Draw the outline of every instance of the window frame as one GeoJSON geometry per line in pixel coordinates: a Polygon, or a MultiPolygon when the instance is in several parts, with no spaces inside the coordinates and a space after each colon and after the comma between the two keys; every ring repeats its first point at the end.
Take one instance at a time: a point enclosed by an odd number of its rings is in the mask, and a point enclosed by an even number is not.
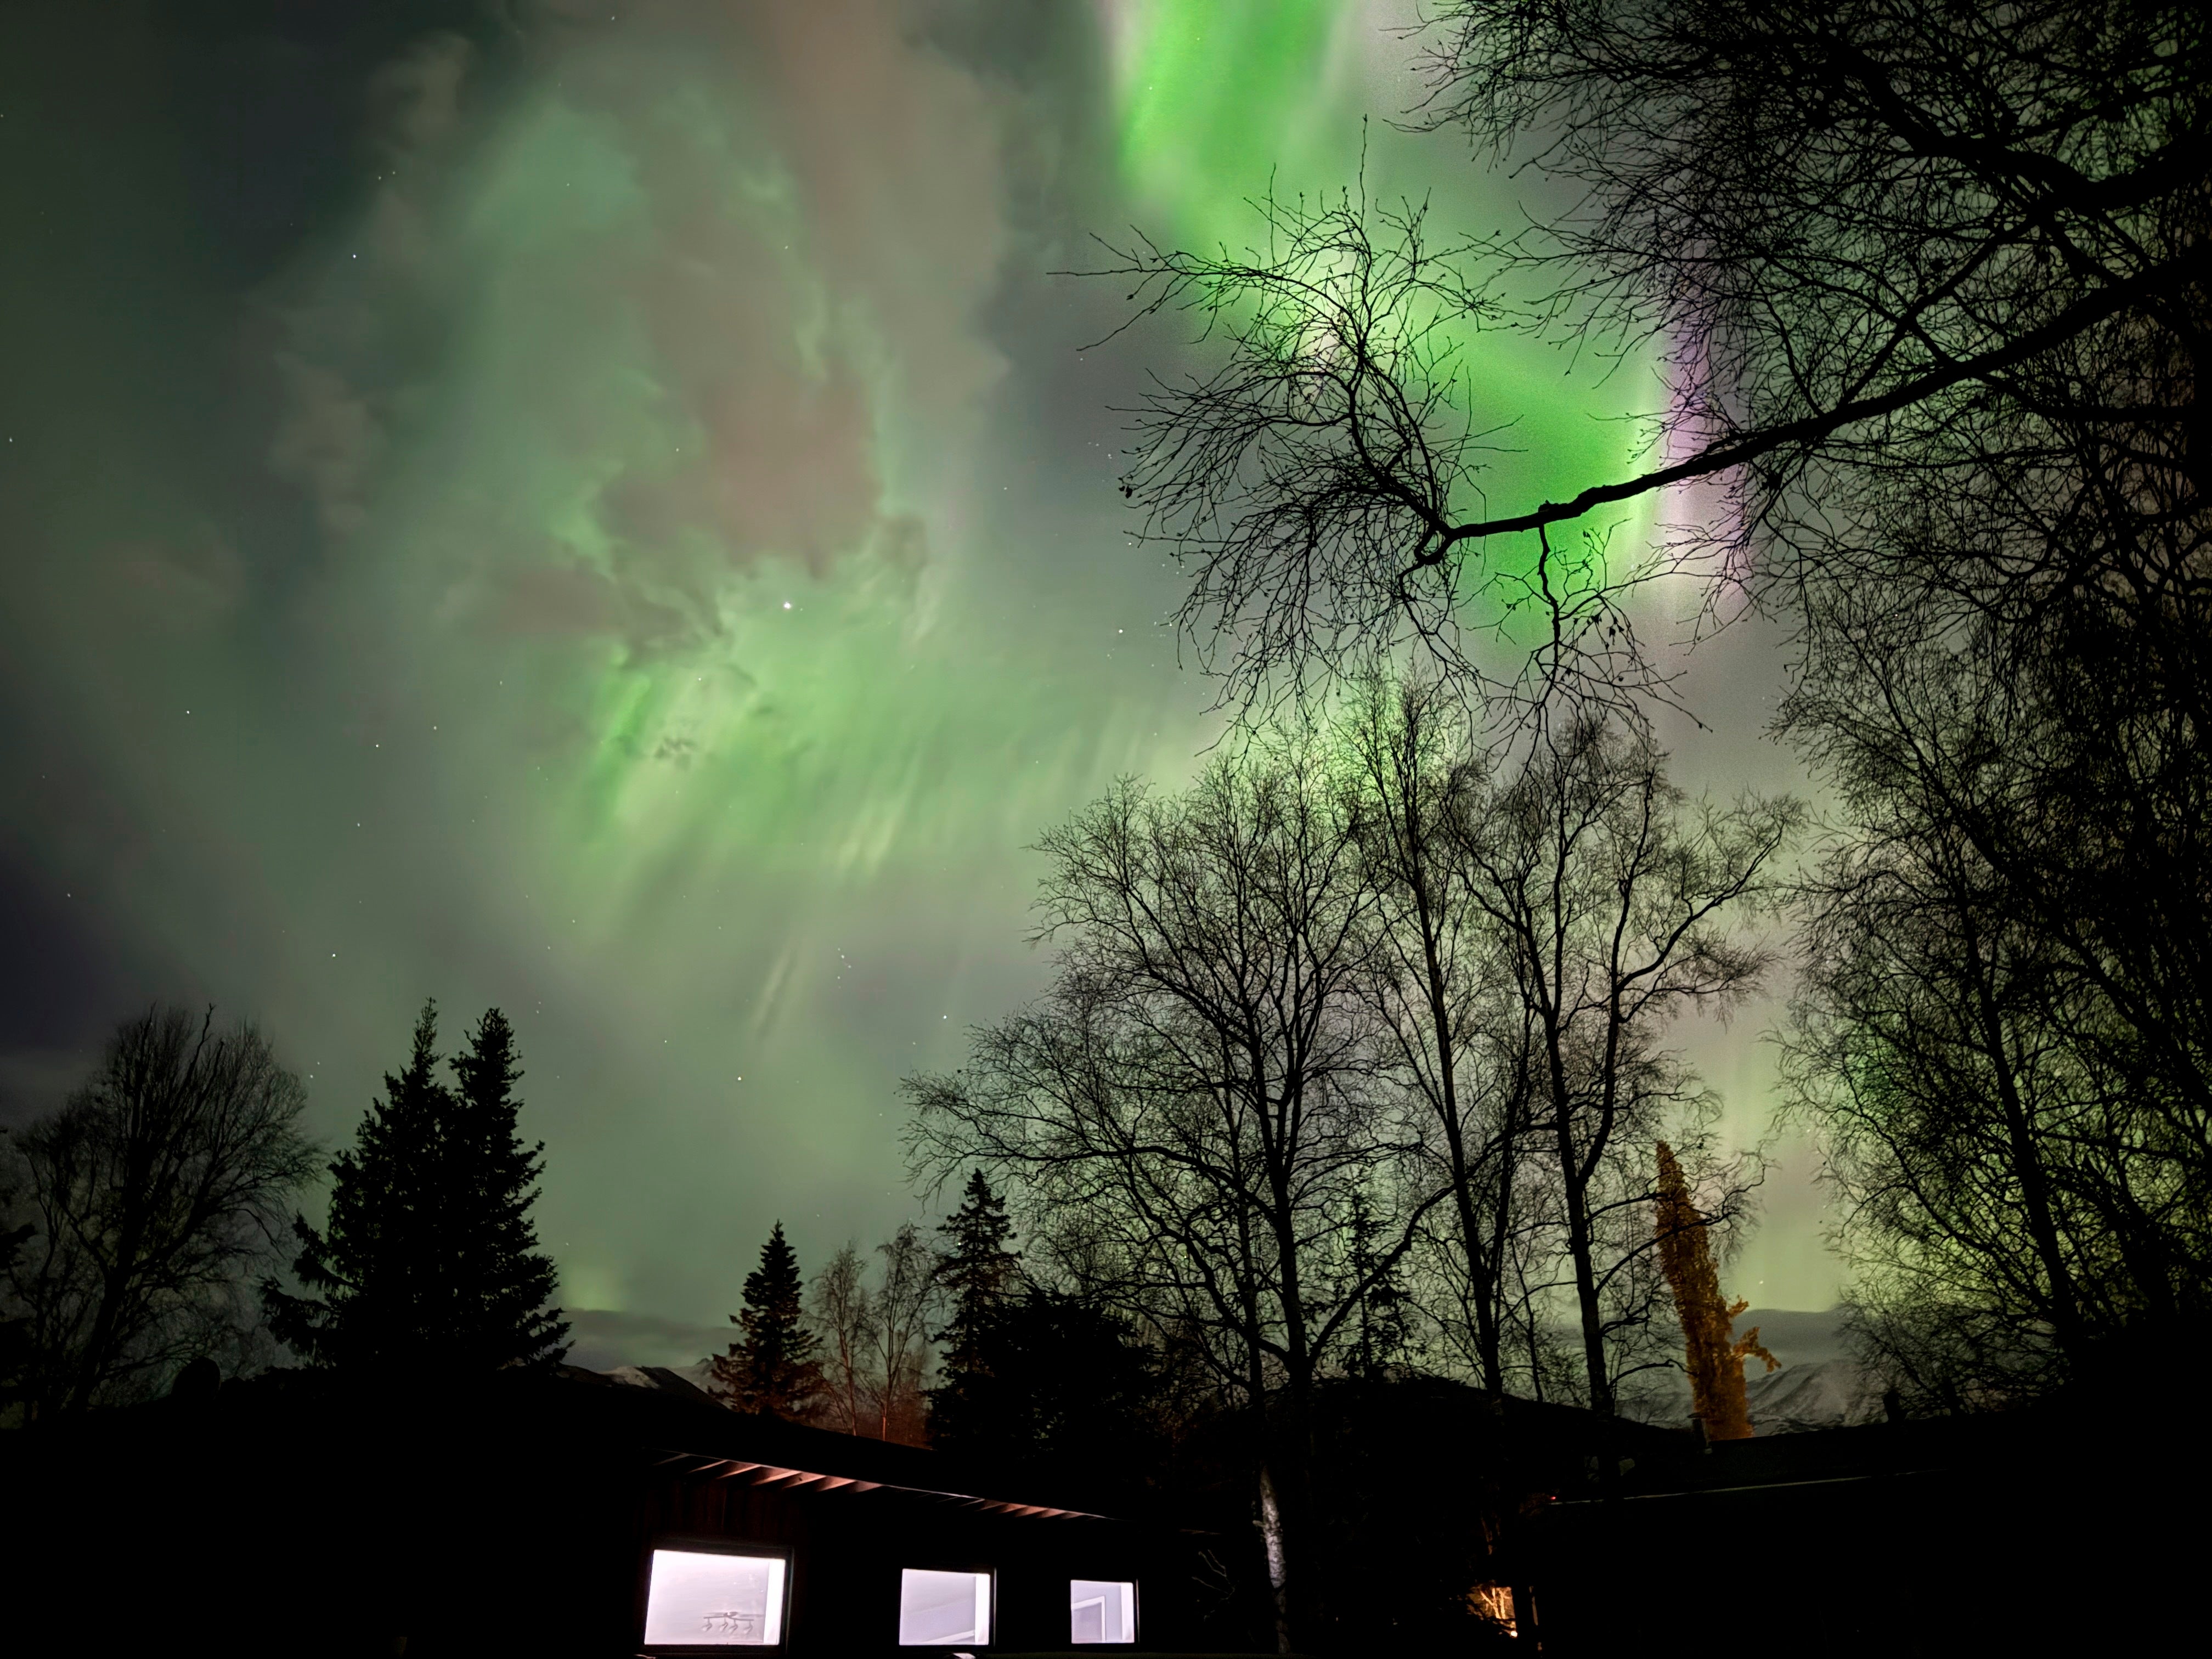
{"type": "Polygon", "coordinates": [[[902,1654],[945,1653],[966,1647],[985,1651],[999,1644],[1000,1586],[999,1569],[989,1563],[969,1561],[945,1563],[941,1560],[927,1565],[902,1561],[898,1566],[898,1593],[894,1601],[895,1619],[903,1624],[904,1576],[908,1572],[956,1574],[983,1577],[989,1586],[989,1635],[988,1639],[913,1644],[904,1642],[902,1631],[895,1624],[893,1633],[894,1650],[902,1654]]]}
{"type": "Polygon", "coordinates": [[[787,1544],[708,1534],[670,1533],[648,1537],[641,1556],[636,1621],[638,1653],[656,1659],[684,1659],[748,1651],[773,1654],[788,1651],[791,1639],[791,1618],[796,1563],[793,1550],[787,1544]],[[734,1556],[758,1559],[776,1559],[782,1564],[777,1625],[779,1638],[774,1644],[704,1643],[701,1644],[648,1643],[643,1635],[650,1615],[653,1565],[656,1552],[677,1553],[734,1556]]]}
{"type": "Polygon", "coordinates": [[[1114,1651],[1133,1650],[1140,1642],[1142,1628],[1141,1578],[1133,1575],[1129,1577],[1089,1577],[1072,1574],[1067,1581],[1070,1594],[1069,1610],[1071,1626],[1067,1639],[1070,1647],[1085,1650],[1114,1651]],[[1072,1626],[1073,1607],[1073,1591],[1076,1583],[1121,1585],[1126,1584],[1129,1590],[1129,1613],[1131,1633],[1126,1639],[1117,1641],[1076,1642],[1072,1626]]]}

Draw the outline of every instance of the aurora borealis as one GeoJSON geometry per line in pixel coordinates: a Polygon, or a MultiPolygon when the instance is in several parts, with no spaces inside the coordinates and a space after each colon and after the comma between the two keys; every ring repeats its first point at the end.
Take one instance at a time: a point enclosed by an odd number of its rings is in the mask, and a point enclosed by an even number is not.
{"type": "MultiPolygon", "coordinates": [[[[967,1024],[995,1018],[1039,981],[1026,916],[1035,835],[1125,771],[1179,776],[1214,734],[1207,691],[1157,624],[1178,592],[1159,551],[1134,545],[1115,482],[1121,405],[1189,345],[1174,318],[1088,351],[1122,316],[1120,289],[1049,273],[1095,262],[1091,233],[1235,242],[1256,192],[1340,188],[1367,155],[1370,192],[1425,192],[1470,228],[1514,217],[1516,182],[1471,163],[1460,140],[1390,128],[1415,94],[1401,8],[1345,0],[981,0],[390,3],[316,9],[216,0],[185,8],[18,5],[0,65],[0,548],[4,548],[0,898],[12,943],[0,1065],[10,1121],[52,1104],[115,1019],[151,997],[205,999],[258,1019],[311,1083],[317,1132],[347,1134],[428,994],[459,1023],[495,1002],[515,1020],[526,1065],[525,1129],[549,1146],[541,1223],[570,1305],[708,1323],[732,1306],[744,1263],[780,1215],[807,1261],[920,1208],[899,1173],[896,1078],[957,1062],[967,1024]]],[[[1613,466],[1656,394],[1651,374],[1482,340],[1479,385],[1511,433],[1493,487],[1508,496],[1613,466]]],[[[1725,787],[1790,775],[1758,731],[1780,672],[1769,640],[1744,629],[1700,652],[1690,684],[1713,734],[1670,729],[1686,779],[1725,787]]],[[[1784,1172],[1741,1273],[1763,1305],[1823,1306],[1834,1287],[1802,1182],[1784,1172]]],[[[1746,1135],[1760,1130],[1772,1063],[1752,1017],[1692,1043],[1746,1135]]]]}

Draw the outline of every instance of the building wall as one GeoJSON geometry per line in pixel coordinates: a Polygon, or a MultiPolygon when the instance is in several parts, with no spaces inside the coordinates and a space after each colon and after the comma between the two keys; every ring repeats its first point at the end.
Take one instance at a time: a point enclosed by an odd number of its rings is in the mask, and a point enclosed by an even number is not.
{"type": "Polygon", "coordinates": [[[790,1492],[672,1471],[627,1432],[518,1409],[505,1397],[483,1411],[314,1389],[224,1391],[220,1401],[96,1414],[58,1430],[9,1436],[0,1446],[0,1556],[9,1566],[5,1646],[27,1653],[204,1650],[235,1656],[560,1656],[611,1659],[639,1653],[650,1548],[686,1538],[784,1548],[793,1562],[785,1652],[860,1656],[896,1651],[901,1567],[987,1568],[998,1576],[996,1648],[1066,1649],[1069,1577],[1138,1579],[1146,1647],[1173,1643],[1188,1565],[1173,1537],[1111,1523],[985,1513],[958,1503],[896,1490],[790,1492]]]}
{"type": "Polygon", "coordinates": [[[1139,1585],[1140,1626],[1147,1643],[1177,1623],[1174,1552],[1127,1528],[1098,1521],[988,1513],[936,1498],[890,1490],[785,1492],[725,1480],[693,1478],[649,1481],[636,1493],[633,1618],[642,1628],[647,1559],[654,1543],[747,1544],[789,1552],[792,1560],[787,1650],[794,1654],[896,1651],[901,1571],[906,1568],[993,1572],[996,1595],[993,1645],[1033,1651],[1068,1648],[1068,1582],[1073,1578],[1135,1580],[1139,1585]]]}

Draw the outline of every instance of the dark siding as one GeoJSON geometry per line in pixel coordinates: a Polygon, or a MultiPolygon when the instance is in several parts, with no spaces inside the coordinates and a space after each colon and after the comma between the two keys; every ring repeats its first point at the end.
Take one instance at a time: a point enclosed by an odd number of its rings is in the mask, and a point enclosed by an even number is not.
{"type": "MultiPolygon", "coordinates": [[[[649,1551],[656,1540],[720,1540],[785,1548],[793,1558],[787,1652],[862,1656],[895,1651],[901,1567],[991,1568],[998,1576],[998,1648],[1048,1651],[1067,1645],[1066,1580],[1075,1577],[1139,1580],[1147,1646],[1172,1644],[1188,1552],[1172,1534],[1114,1522],[992,1513],[957,1498],[894,1488],[784,1491],[665,1462],[671,1418],[653,1415],[642,1434],[630,1401],[595,1401],[525,1384],[425,1401],[341,1389],[325,1379],[272,1388],[227,1386],[216,1400],[112,1413],[4,1438],[9,1647],[26,1652],[170,1652],[182,1644],[229,1655],[390,1654],[402,1635],[408,1659],[456,1655],[629,1656],[639,1651],[649,1551]]],[[[930,1472],[930,1454],[801,1434],[777,1449],[847,1455],[857,1478],[930,1472]]],[[[755,1428],[714,1407],[696,1423],[709,1456],[728,1457],[755,1428]]]]}

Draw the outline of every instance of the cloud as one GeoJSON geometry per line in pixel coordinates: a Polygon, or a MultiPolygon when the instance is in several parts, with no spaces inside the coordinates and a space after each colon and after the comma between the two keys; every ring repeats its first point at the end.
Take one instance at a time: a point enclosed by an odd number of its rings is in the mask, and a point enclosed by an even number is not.
{"type": "Polygon", "coordinates": [[[772,560],[828,580],[851,560],[887,557],[910,573],[933,541],[926,499],[963,461],[1004,364],[981,325],[1007,247],[1000,204],[1005,94],[927,44],[915,7],[889,0],[796,0],[706,9],[684,0],[641,0],[605,23],[572,5],[528,13],[529,72],[492,87],[457,37],[427,36],[373,78],[366,148],[378,174],[356,230],[324,250],[285,313],[281,417],[267,452],[270,468],[311,501],[326,544],[370,561],[423,559],[463,610],[500,629],[612,635],[645,656],[716,635],[732,584],[772,560]]]}
{"type": "Polygon", "coordinates": [[[268,462],[276,477],[300,489],[313,502],[321,527],[332,538],[345,538],[357,532],[368,520],[368,499],[385,441],[384,425],[367,398],[339,371],[289,351],[278,353],[275,362],[283,390],[283,413],[268,450],[268,462]]]}
{"type": "Polygon", "coordinates": [[[373,76],[369,88],[373,141],[388,165],[403,167],[419,156],[443,147],[459,135],[462,124],[461,96],[474,52],[466,40],[451,33],[439,32],[425,36],[373,76]]]}
{"type": "Polygon", "coordinates": [[[325,250],[307,300],[283,308],[282,334],[288,343],[275,353],[282,408],[266,455],[271,472],[307,496],[326,538],[341,543],[358,535],[369,522],[395,416],[412,374],[422,372],[424,354],[409,327],[424,308],[439,252],[436,220],[445,164],[462,140],[461,100],[473,50],[460,36],[441,33],[424,37],[370,77],[367,147],[378,168],[362,222],[338,246],[325,250]]]}
{"type": "Polygon", "coordinates": [[[210,524],[172,537],[129,543],[113,550],[111,590],[140,623],[169,634],[188,634],[214,627],[230,618],[244,598],[246,586],[245,565],[234,545],[210,524]]]}

